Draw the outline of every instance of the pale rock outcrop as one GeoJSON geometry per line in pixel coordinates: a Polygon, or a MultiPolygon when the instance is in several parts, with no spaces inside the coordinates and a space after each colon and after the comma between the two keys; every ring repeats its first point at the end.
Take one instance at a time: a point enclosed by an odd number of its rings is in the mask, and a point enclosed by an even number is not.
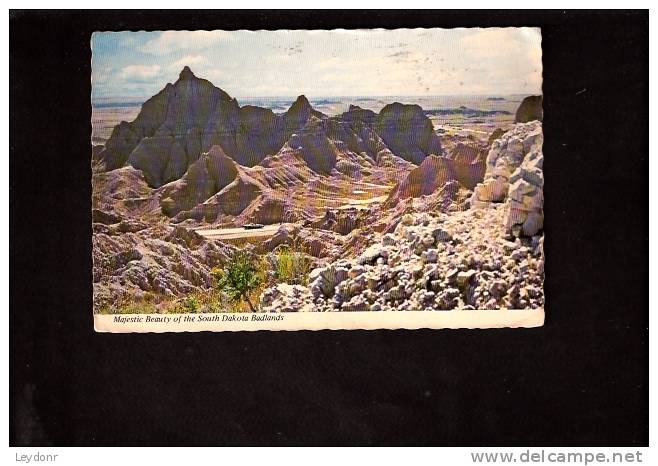
{"type": "Polygon", "coordinates": [[[471,200],[471,206],[475,208],[486,207],[493,203],[505,202],[507,215],[505,222],[507,232],[515,235],[534,236],[543,226],[543,137],[541,121],[517,124],[514,128],[493,142],[486,161],[487,167],[483,182],[475,187],[471,200]]]}
{"type": "Polygon", "coordinates": [[[278,312],[310,312],[316,310],[312,303],[312,297],[308,288],[300,285],[292,285],[285,283],[280,283],[268,289],[261,295],[260,309],[277,309],[278,312]]]}
{"type": "MultiPolygon", "coordinates": [[[[321,311],[381,311],[521,308],[525,309],[543,307],[543,260],[542,238],[507,240],[505,232],[506,205],[494,204],[488,209],[472,209],[446,214],[436,212],[405,214],[393,232],[378,236],[359,254],[313,270],[310,275],[309,286],[295,290],[294,305],[321,311]]],[[[277,291],[279,299],[275,306],[272,300],[262,307],[261,311],[274,312],[291,307],[290,300],[277,291]]]]}
{"type": "Polygon", "coordinates": [[[516,236],[533,236],[543,228],[543,187],[544,183],[543,170],[543,154],[539,146],[534,146],[530,153],[526,156],[520,167],[513,173],[509,180],[510,184],[506,203],[507,215],[506,225],[507,231],[516,236]]]}

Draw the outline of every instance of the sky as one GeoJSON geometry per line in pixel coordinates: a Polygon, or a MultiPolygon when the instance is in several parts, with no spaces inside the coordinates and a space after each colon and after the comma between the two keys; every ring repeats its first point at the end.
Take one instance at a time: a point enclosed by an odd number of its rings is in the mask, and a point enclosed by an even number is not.
{"type": "Polygon", "coordinates": [[[215,31],[95,32],[92,37],[92,101],[132,99],[142,100],[155,94],[170,82],[175,82],[182,68],[187,64],[198,77],[207,79],[234,97],[296,96],[304,93],[307,97],[364,96],[484,95],[540,94],[542,80],[541,33],[538,28],[463,28],[457,29],[338,30],[324,31],[215,31]]]}

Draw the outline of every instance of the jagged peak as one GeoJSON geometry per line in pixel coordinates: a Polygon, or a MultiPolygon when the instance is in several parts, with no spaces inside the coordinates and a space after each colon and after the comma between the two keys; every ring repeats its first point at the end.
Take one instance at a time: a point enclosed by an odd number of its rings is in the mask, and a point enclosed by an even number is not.
{"type": "Polygon", "coordinates": [[[310,104],[306,96],[302,94],[303,95],[300,95],[296,98],[295,103],[298,104],[310,105],[310,104]]]}
{"type": "Polygon", "coordinates": [[[301,95],[297,97],[295,101],[291,106],[288,111],[290,112],[294,112],[299,111],[303,109],[310,109],[311,107],[310,103],[306,97],[305,95],[301,95]]]}
{"type": "Polygon", "coordinates": [[[231,160],[233,163],[233,159],[232,159],[228,156],[220,145],[216,144],[211,147],[206,153],[202,154],[203,156],[210,157],[225,159],[231,160]]]}
{"type": "Polygon", "coordinates": [[[179,75],[179,79],[182,80],[194,78],[196,77],[195,75],[189,67],[190,66],[185,66],[182,70],[179,75]]]}

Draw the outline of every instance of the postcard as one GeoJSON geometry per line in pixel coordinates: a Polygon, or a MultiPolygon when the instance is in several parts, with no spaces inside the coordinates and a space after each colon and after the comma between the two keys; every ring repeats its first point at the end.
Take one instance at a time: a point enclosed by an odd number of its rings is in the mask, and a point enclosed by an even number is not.
{"type": "Polygon", "coordinates": [[[329,30],[96,32],[92,36],[92,129],[91,133],[94,324],[98,332],[135,332],[536,327],[544,324],[544,231],[541,31],[537,28],[502,28],[329,30]]]}

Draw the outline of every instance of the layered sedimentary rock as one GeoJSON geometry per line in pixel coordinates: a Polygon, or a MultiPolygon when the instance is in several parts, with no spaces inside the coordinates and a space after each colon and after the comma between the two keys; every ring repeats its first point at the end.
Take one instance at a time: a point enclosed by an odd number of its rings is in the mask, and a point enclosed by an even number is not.
{"type": "Polygon", "coordinates": [[[148,212],[160,212],[179,221],[190,219],[212,223],[223,216],[237,216],[246,210],[244,218],[268,218],[273,222],[296,216],[282,204],[288,190],[323,179],[364,181],[384,185],[395,183],[429,155],[441,155],[442,148],[431,122],[419,106],[396,103],[385,106],[379,114],[353,106],[341,115],[329,117],[313,109],[305,95],[299,96],[287,111],[280,114],[255,106],[240,107],[237,101],[205,79],[198,78],[185,66],[178,80],[147,101],[134,121],[117,125],[105,147],[94,154],[94,181],[130,170],[144,179],[135,184],[152,189],[148,212]],[[266,205],[276,206],[272,215],[264,215],[266,205]]]}
{"type": "Polygon", "coordinates": [[[494,142],[487,156],[485,177],[483,182],[475,187],[471,202],[472,207],[486,207],[492,203],[506,203],[507,216],[506,225],[509,232],[517,235],[533,236],[543,227],[543,155],[542,148],[543,140],[542,125],[538,120],[528,123],[518,124],[494,142]]]}
{"type": "MultiPolygon", "coordinates": [[[[441,153],[440,141],[432,129],[431,123],[418,106],[397,104],[385,107],[379,115],[371,111],[352,106],[343,114],[333,117],[326,117],[298,99],[286,115],[297,115],[291,119],[290,128],[303,121],[290,135],[276,155],[280,157],[291,155],[304,161],[313,172],[322,175],[330,175],[334,169],[339,173],[358,179],[362,173],[372,174],[371,167],[394,168],[408,168],[413,160],[421,161],[428,155],[441,153]],[[400,115],[401,120],[396,123],[393,119],[392,112],[400,115]]],[[[266,158],[259,164],[266,167],[272,167],[271,156],[266,158]]]]}
{"type": "Polygon", "coordinates": [[[203,202],[196,205],[188,210],[180,210],[174,218],[178,222],[189,219],[211,223],[216,221],[219,215],[238,216],[264,193],[270,190],[262,181],[254,177],[246,170],[240,169],[233,180],[216,193],[211,196],[203,202]]]}
{"type": "Polygon", "coordinates": [[[169,84],[160,92],[145,103],[136,119],[132,123],[123,122],[116,126],[104,149],[95,153],[98,171],[110,171],[128,164],[142,171],[149,186],[157,188],[181,178],[203,153],[207,152],[214,146],[219,146],[225,154],[240,165],[252,167],[260,163],[268,156],[275,155],[287,145],[291,150],[300,150],[302,157],[314,171],[327,175],[337,163],[336,153],[364,155],[364,159],[341,163],[342,171],[354,171],[359,162],[376,164],[378,155],[382,157],[393,155],[414,163],[420,163],[427,154],[441,154],[441,144],[429,120],[419,106],[395,103],[387,106],[378,114],[354,107],[340,117],[331,118],[313,109],[305,96],[299,96],[286,113],[276,114],[270,110],[254,106],[240,107],[237,101],[208,81],[197,77],[186,66],[174,84],[169,84]]]}
{"type": "Polygon", "coordinates": [[[150,296],[184,296],[194,292],[210,288],[212,284],[211,269],[224,263],[232,248],[207,240],[194,232],[181,227],[151,227],[137,225],[131,230],[120,227],[129,220],[125,220],[110,226],[94,222],[93,249],[94,306],[97,311],[109,306],[119,306],[124,300],[128,302],[146,299],[150,296]]]}
{"type": "Polygon", "coordinates": [[[328,175],[336,165],[338,152],[335,144],[327,135],[323,123],[317,119],[313,119],[297,132],[291,135],[290,139],[286,143],[286,150],[292,151],[292,154],[304,160],[311,170],[319,174],[328,175]]]}
{"type": "Polygon", "coordinates": [[[165,186],[162,190],[162,200],[163,212],[167,215],[172,216],[183,210],[188,210],[212,196],[234,181],[238,173],[237,164],[225,154],[221,147],[216,145],[212,147],[210,151],[202,155],[191,165],[182,178],[165,186]]]}
{"type": "Polygon", "coordinates": [[[142,172],[130,166],[128,166],[106,173],[98,173],[93,175],[92,207],[127,217],[137,217],[142,218],[159,214],[160,208],[158,198],[154,190],[147,185],[142,172]]]}
{"type": "Polygon", "coordinates": [[[276,153],[293,132],[303,127],[311,116],[322,117],[321,113],[314,111],[305,96],[300,96],[287,112],[281,115],[274,114],[271,110],[252,106],[240,107],[237,101],[208,81],[196,77],[189,68],[185,67],[175,84],[169,84],[159,93],[144,104],[137,118],[131,123],[122,122],[114,130],[103,151],[98,154],[99,164],[101,171],[113,170],[127,163],[142,171],[150,186],[158,187],[180,178],[202,153],[217,145],[231,158],[241,165],[252,166],[260,162],[266,155],[276,153]]]}
{"type": "Polygon", "coordinates": [[[385,204],[390,205],[397,203],[400,199],[413,198],[429,195],[449,181],[456,181],[463,187],[467,189],[473,189],[483,178],[485,171],[485,160],[480,149],[459,143],[451,152],[450,157],[430,155],[425,158],[420,165],[412,170],[405,179],[396,185],[385,204]]]}

